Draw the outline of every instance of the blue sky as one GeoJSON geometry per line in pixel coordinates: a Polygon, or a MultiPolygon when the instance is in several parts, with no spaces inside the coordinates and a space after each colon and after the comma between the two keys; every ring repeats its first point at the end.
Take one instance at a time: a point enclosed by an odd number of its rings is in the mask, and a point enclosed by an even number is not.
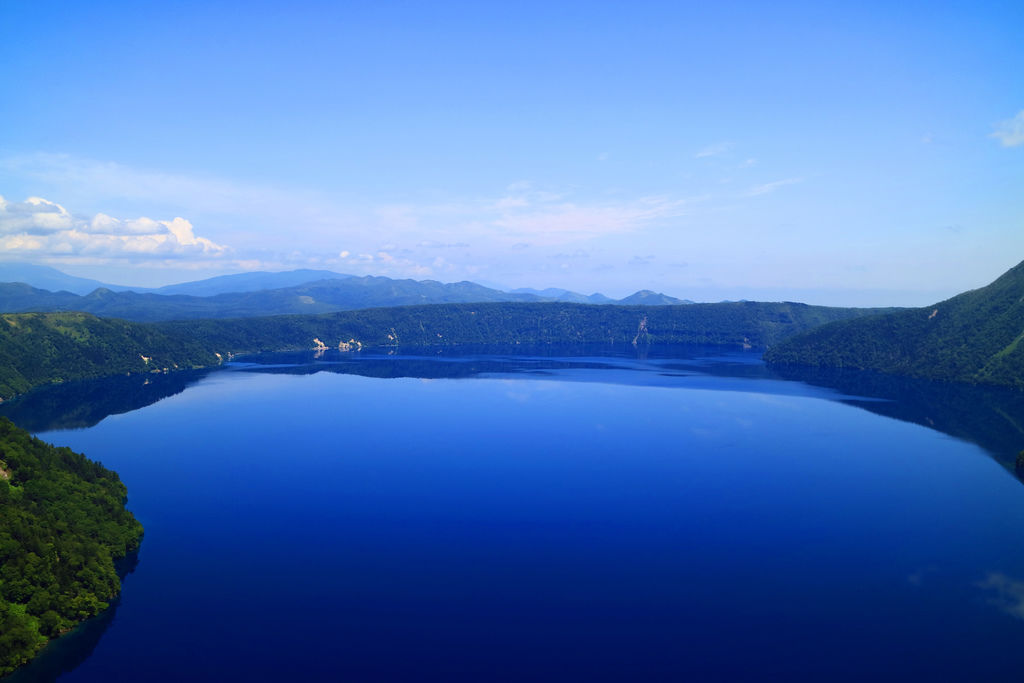
{"type": "Polygon", "coordinates": [[[0,189],[0,259],[49,264],[72,273],[124,284],[154,285],[252,269],[328,268],[339,272],[454,281],[466,279],[504,287],[558,287],[619,297],[646,287],[690,299],[792,299],[838,305],[922,305],[989,282],[1024,256],[1024,3],[911,3],[662,3],[305,3],[298,9],[259,3],[55,3],[6,1],[0,8],[0,189]]]}

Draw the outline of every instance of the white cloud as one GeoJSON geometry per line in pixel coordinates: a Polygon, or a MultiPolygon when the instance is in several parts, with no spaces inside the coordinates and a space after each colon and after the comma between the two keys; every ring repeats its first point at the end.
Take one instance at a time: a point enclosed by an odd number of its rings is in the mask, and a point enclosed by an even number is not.
{"type": "Polygon", "coordinates": [[[311,192],[303,189],[261,186],[217,178],[166,173],[64,155],[32,154],[0,158],[0,175],[31,181],[27,192],[59,196],[66,206],[89,207],[80,213],[45,200],[6,205],[0,222],[3,256],[51,262],[88,258],[90,265],[117,258],[125,267],[144,263],[147,267],[279,269],[302,267],[328,267],[355,273],[397,276],[429,275],[438,253],[444,253],[443,265],[434,268],[466,278],[474,272],[514,271],[528,262],[527,253],[543,255],[548,247],[568,253],[598,240],[623,235],[640,238],[644,230],[660,228],[687,212],[695,199],[670,196],[631,197],[615,192],[594,193],[578,187],[548,187],[520,179],[488,195],[433,197],[431,201],[420,201],[414,196],[400,203],[377,203],[361,197],[311,192]],[[190,217],[203,230],[201,238],[185,219],[123,218],[139,214],[190,217]]]}
{"type": "Polygon", "coordinates": [[[31,197],[23,202],[10,202],[0,195],[0,235],[18,234],[37,235],[46,235],[68,229],[72,226],[72,218],[70,214],[63,206],[38,197],[31,197]]]}
{"type": "Polygon", "coordinates": [[[200,216],[208,220],[214,217],[226,217],[229,224],[244,216],[246,225],[318,227],[331,230],[339,225],[356,223],[361,217],[354,215],[336,202],[309,190],[238,182],[217,177],[170,173],[137,168],[116,163],[59,154],[35,153],[0,157],[0,176],[31,180],[33,187],[49,188],[50,193],[58,193],[71,205],[139,205],[176,215],[200,216]]]}
{"type": "Polygon", "coordinates": [[[747,192],[748,196],[754,196],[772,193],[782,187],[800,183],[805,179],[797,177],[779,180],[759,185],[753,187],[747,192]]]}
{"type": "Polygon", "coordinates": [[[196,234],[191,222],[179,217],[169,221],[160,221],[144,217],[122,220],[100,213],[90,219],[74,216],[61,205],[35,196],[23,202],[9,202],[0,196],[0,250],[12,256],[53,260],[87,257],[97,261],[123,259],[144,261],[187,258],[198,259],[222,256],[228,249],[196,234]]]}
{"type": "Polygon", "coordinates": [[[1002,146],[1007,147],[1015,147],[1024,144],[1024,110],[1020,110],[1015,117],[1003,121],[998,124],[996,131],[990,136],[999,140],[1002,146]]]}

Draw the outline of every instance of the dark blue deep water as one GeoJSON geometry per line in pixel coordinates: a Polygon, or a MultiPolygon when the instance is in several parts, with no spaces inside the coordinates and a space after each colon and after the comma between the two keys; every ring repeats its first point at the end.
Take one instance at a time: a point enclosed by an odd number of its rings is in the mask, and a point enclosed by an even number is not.
{"type": "Polygon", "coordinates": [[[260,358],[201,375],[70,386],[21,408],[21,420],[47,440],[79,450],[119,472],[147,534],[118,604],[96,622],[55,644],[16,680],[103,681],[604,681],[711,681],[1020,680],[1024,671],[1024,488],[1006,464],[1024,444],[1020,395],[860,376],[784,377],[766,369],[755,353],[685,348],[673,354],[627,355],[313,358],[306,354],[260,358]]]}

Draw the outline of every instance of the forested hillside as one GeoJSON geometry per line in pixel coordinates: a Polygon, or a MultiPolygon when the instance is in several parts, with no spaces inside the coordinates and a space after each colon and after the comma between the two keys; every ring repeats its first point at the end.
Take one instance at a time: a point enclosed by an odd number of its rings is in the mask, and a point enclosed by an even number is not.
{"type": "Polygon", "coordinates": [[[104,319],[81,313],[0,314],[0,399],[49,382],[131,372],[207,366],[217,363],[219,354],[314,348],[316,339],[329,348],[352,342],[353,348],[391,346],[446,346],[466,344],[548,344],[604,342],[746,344],[757,347],[771,345],[793,334],[827,322],[875,312],[869,309],[828,308],[789,303],[740,302],[675,306],[625,306],[548,303],[481,303],[379,308],[311,316],[284,316],[220,320],[192,320],[146,324],[104,319]]]}
{"type": "Polygon", "coordinates": [[[1024,263],[1020,263],[987,286],[923,308],[905,310],[831,324],[794,337],[770,349],[764,357],[769,363],[831,367],[850,367],[941,380],[1024,386],[1024,263]]]}
{"type": "Polygon", "coordinates": [[[468,344],[552,344],[590,342],[699,343],[766,346],[798,332],[831,321],[874,312],[868,309],[848,309],[808,306],[803,304],[741,302],[651,307],[546,303],[483,303],[381,308],[313,316],[288,316],[231,320],[193,320],[154,324],[154,328],[170,336],[188,336],[208,348],[236,353],[312,347],[314,337],[330,348],[353,341],[366,346],[428,346],[468,344]]]}
{"type": "Polygon", "coordinates": [[[125,508],[126,490],[116,473],[66,448],[56,448],[37,439],[0,417],[0,605],[0,676],[27,661],[46,641],[105,609],[121,588],[114,561],[139,547],[143,527],[125,508]]]}
{"type": "Polygon", "coordinates": [[[155,370],[207,366],[218,362],[217,356],[186,336],[171,336],[149,325],[99,318],[84,313],[50,313],[46,314],[0,314],[0,400],[38,385],[58,381],[155,370]]]}

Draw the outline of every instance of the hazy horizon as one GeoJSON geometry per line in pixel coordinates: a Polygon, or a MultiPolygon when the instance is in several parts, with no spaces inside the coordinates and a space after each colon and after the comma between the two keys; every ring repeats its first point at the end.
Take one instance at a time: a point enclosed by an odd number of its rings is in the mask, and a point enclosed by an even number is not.
{"type": "MultiPolygon", "coordinates": [[[[698,288],[693,288],[688,292],[657,291],[658,293],[697,303],[713,303],[723,301],[787,301],[828,306],[875,307],[911,307],[926,306],[948,298],[962,292],[943,293],[878,291],[849,289],[811,292],[796,290],[761,288],[761,299],[745,295],[742,288],[718,288],[712,293],[703,292],[698,288]],[[726,295],[715,298],[720,292],[726,295]]],[[[551,287],[520,285],[508,285],[488,281],[470,280],[476,284],[501,291],[512,292],[519,290],[543,291],[547,289],[559,289],[585,295],[601,294],[615,300],[622,299],[643,290],[656,291],[648,287],[639,286],[627,291],[610,293],[606,291],[582,291],[561,287],[551,287]]],[[[170,280],[162,279],[147,285],[136,282],[122,282],[103,279],[103,273],[99,272],[96,276],[72,272],[74,268],[55,268],[66,275],[94,280],[104,285],[112,285],[120,288],[155,289],[165,286],[184,284],[207,279],[203,277],[170,280]]],[[[0,261],[0,281],[21,281],[16,277],[8,278],[5,266],[12,263],[0,261]]],[[[227,273],[214,273],[210,278],[261,272],[291,272],[253,270],[227,273]]],[[[416,280],[432,279],[444,283],[451,283],[463,281],[431,278],[411,278],[416,280]]],[[[54,268],[43,264],[20,264],[16,265],[28,265],[54,268]]],[[[988,281],[969,289],[974,289],[988,285],[988,281]]],[[[340,275],[352,276],[352,274],[333,271],[340,275]]]]}
{"type": "Polygon", "coordinates": [[[0,58],[9,82],[23,84],[0,114],[0,260],[49,265],[69,274],[129,286],[153,287],[238,272],[323,269],[356,275],[476,282],[503,289],[552,287],[621,298],[643,288],[694,301],[789,300],[831,305],[921,306],[985,285],[1024,259],[1024,35],[1024,6],[940,7],[923,3],[829,7],[803,2],[715,7],[649,1],[623,6],[527,3],[511,8],[462,3],[421,6],[308,4],[284,10],[270,4],[157,6],[107,1],[83,6],[15,1],[0,8],[0,58]]]}

